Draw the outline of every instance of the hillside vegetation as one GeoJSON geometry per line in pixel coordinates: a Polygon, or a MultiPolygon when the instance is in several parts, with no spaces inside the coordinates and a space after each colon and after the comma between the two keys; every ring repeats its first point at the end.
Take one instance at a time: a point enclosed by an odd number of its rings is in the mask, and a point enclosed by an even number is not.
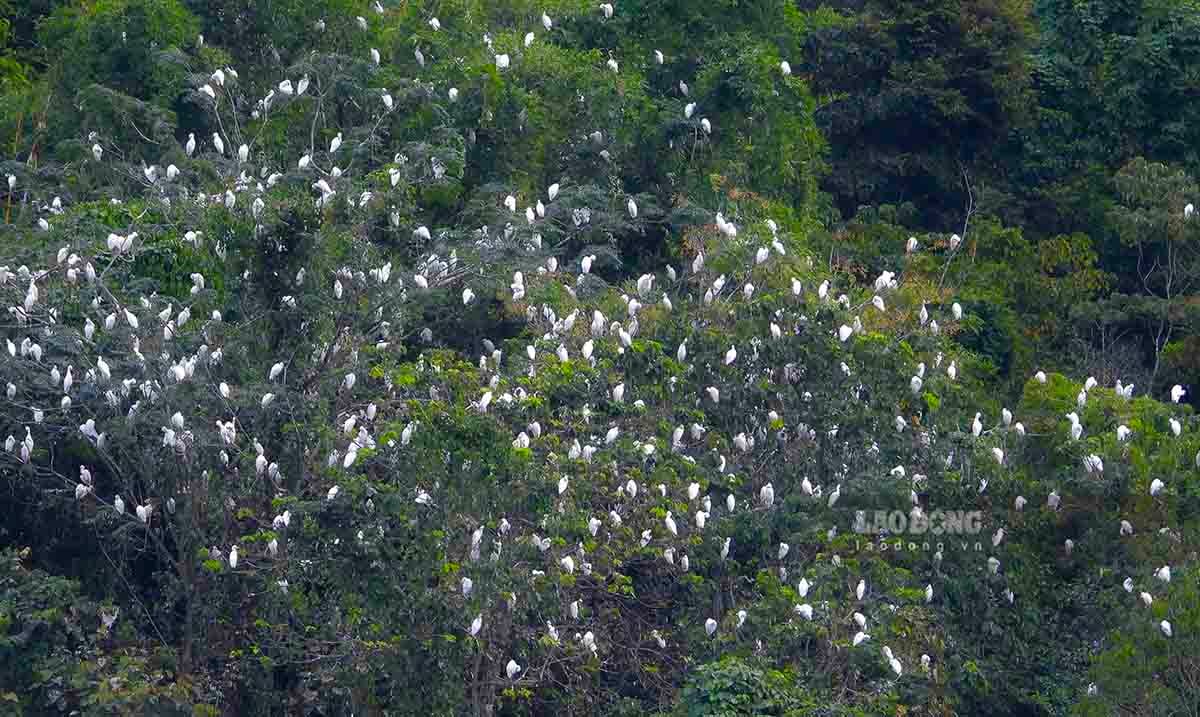
{"type": "Polygon", "coordinates": [[[1200,3],[1195,0],[738,0],[377,0],[0,0],[0,510],[0,713],[20,715],[871,716],[1200,716],[1200,216],[1200,3]]]}

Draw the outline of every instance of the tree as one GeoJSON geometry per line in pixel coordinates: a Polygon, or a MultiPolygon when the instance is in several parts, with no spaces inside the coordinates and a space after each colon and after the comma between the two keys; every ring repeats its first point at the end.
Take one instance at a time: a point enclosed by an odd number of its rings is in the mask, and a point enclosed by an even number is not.
{"type": "Polygon", "coordinates": [[[1144,335],[1149,342],[1153,366],[1150,382],[1156,382],[1164,350],[1180,330],[1196,324],[1186,307],[1190,297],[1200,291],[1200,225],[1186,208],[1191,206],[1188,199],[1197,196],[1199,188],[1185,172],[1139,158],[1126,165],[1113,179],[1119,203],[1113,210],[1111,220],[1122,245],[1136,252],[1136,267],[1130,280],[1138,283],[1137,288],[1151,308],[1149,320],[1143,324],[1144,335]]]}
{"type": "Polygon", "coordinates": [[[1029,96],[1029,73],[1026,51],[1031,41],[1030,8],[1024,1],[956,2],[921,0],[915,2],[850,4],[844,11],[848,21],[813,33],[806,46],[805,67],[814,79],[813,90],[822,100],[816,117],[834,149],[826,185],[844,215],[851,215],[859,205],[913,203],[921,209],[923,226],[941,228],[961,222],[965,200],[964,173],[970,183],[977,169],[986,172],[996,147],[1014,124],[1029,96]]]}
{"type": "MultiPolygon", "coordinates": [[[[679,31],[659,36],[635,22],[644,8],[548,7],[470,2],[434,23],[425,5],[352,9],[316,3],[297,5],[296,27],[327,21],[311,45],[272,25],[268,6],[216,4],[204,27],[240,22],[230,35],[278,46],[222,48],[219,36],[174,44],[153,87],[123,85],[119,67],[96,71],[73,97],[80,105],[0,168],[4,207],[0,340],[0,511],[0,629],[5,701],[25,712],[249,714],[620,715],[690,713],[1062,712],[1084,689],[1087,652],[1117,626],[1115,573],[1146,576],[1166,562],[1190,570],[1199,433],[1191,410],[1055,374],[1019,377],[1020,395],[999,388],[1018,316],[1045,317],[1101,282],[1088,241],[1074,236],[1036,248],[1018,230],[975,215],[965,239],[925,233],[910,248],[903,211],[881,210],[831,237],[817,231],[820,201],[807,186],[821,153],[806,81],[779,68],[812,28],[838,24],[825,13],[793,13],[785,3],[687,8],[679,31]],[[688,45],[677,34],[737,21],[738,33],[688,45]],[[660,66],[651,50],[660,38],[674,55],[660,66]],[[681,79],[698,105],[686,116],[681,79]]],[[[67,38],[89,38],[89,17],[111,33],[124,16],[103,2],[60,28],[67,38]]]]}

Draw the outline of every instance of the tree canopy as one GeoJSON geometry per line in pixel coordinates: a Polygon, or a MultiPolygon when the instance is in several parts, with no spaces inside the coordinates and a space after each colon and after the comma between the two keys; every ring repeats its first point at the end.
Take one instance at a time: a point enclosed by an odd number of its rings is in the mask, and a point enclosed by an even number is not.
{"type": "Polygon", "coordinates": [[[1200,386],[1200,262],[1194,129],[1197,7],[1158,2],[594,2],[134,0],[0,2],[0,307],[0,438],[0,706],[18,715],[994,715],[1200,715],[1200,420],[1193,409],[1200,386]]]}

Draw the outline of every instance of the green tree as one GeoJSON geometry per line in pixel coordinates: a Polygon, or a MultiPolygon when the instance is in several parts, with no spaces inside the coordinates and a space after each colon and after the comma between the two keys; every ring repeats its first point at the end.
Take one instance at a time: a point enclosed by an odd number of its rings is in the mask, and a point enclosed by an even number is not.
{"type": "Polygon", "coordinates": [[[844,6],[849,23],[820,30],[810,37],[805,47],[805,70],[812,77],[814,93],[822,98],[816,118],[831,143],[831,172],[825,183],[844,215],[852,215],[859,205],[912,202],[921,208],[923,226],[940,228],[961,223],[970,187],[981,182],[976,174],[986,174],[999,144],[1016,122],[1030,96],[1027,52],[1032,38],[1029,3],[1020,0],[968,1],[915,0],[898,3],[869,2],[844,6]]]}

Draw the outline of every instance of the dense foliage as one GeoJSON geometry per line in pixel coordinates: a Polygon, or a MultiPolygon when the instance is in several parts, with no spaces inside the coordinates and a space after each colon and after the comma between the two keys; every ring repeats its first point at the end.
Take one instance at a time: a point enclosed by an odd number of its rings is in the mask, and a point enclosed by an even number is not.
{"type": "Polygon", "coordinates": [[[1196,218],[1200,7],[1192,1],[616,2],[252,0],[0,0],[0,307],[0,438],[0,712],[27,715],[1200,715],[1200,311],[1200,218],[1196,218]]]}

